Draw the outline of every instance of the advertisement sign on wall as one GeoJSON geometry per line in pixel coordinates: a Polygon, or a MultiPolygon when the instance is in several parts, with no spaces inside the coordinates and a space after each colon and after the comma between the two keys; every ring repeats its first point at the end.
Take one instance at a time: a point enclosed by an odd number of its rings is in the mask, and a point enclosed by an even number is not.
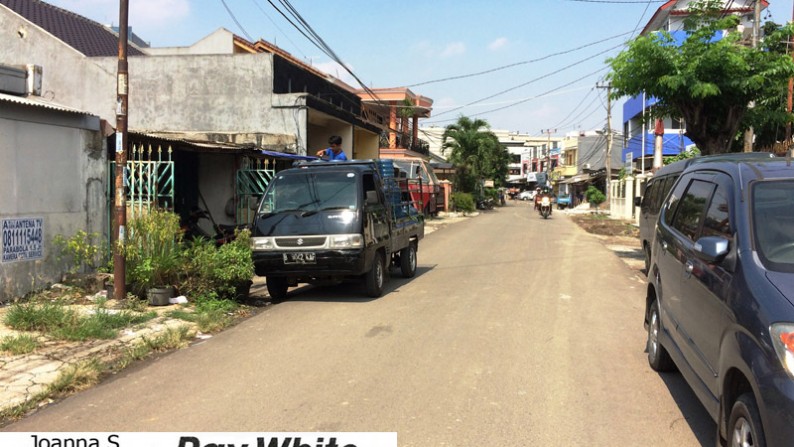
{"type": "Polygon", "coordinates": [[[6,263],[18,261],[25,261],[39,259],[43,258],[43,218],[25,218],[3,219],[0,225],[2,229],[2,241],[1,262],[6,263]]]}

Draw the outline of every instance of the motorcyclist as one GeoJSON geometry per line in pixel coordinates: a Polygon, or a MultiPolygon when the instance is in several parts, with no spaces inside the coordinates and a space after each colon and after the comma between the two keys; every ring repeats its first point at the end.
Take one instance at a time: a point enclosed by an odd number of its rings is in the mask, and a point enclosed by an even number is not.
{"type": "MultiPolygon", "coordinates": [[[[545,186],[536,188],[536,192],[534,200],[534,209],[540,211],[540,204],[543,197],[548,197],[551,202],[552,198],[552,193],[551,188],[545,186]]],[[[551,214],[551,206],[550,208],[549,214],[551,214]]]]}

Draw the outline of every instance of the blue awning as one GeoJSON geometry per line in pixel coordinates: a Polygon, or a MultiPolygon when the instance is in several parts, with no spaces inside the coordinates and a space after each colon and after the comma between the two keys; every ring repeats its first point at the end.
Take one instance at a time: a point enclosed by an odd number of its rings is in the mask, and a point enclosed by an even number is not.
{"type": "Polygon", "coordinates": [[[310,156],[306,156],[288,153],[280,152],[265,150],[260,150],[261,154],[276,158],[286,159],[293,160],[316,160],[320,157],[310,156]]]}

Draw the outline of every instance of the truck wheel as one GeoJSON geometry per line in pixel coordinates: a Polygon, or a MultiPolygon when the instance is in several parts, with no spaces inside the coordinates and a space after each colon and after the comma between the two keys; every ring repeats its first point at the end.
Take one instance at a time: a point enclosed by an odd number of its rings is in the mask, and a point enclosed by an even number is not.
{"type": "Polygon", "coordinates": [[[416,254],[417,250],[414,242],[411,242],[407,247],[402,249],[399,254],[400,262],[400,266],[402,275],[406,278],[410,278],[414,276],[416,272],[417,262],[416,254]]]}
{"type": "Polygon", "coordinates": [[[288,286],[288,282],[286,277],[274,277],[270,276],[266,278],[266,284],[268,292],[271,298],[271,302],[275,304],[282,302],[286,299],[287,295],[288,286]]]}
{"type": "Polygon", "coordinates": [[[378,252],[375,255],[371,269],[366,275],[366,288],[368,296],[375,298],[382,296],[384,287],[385,277],[385,273],[383,255],[378,252]]]}

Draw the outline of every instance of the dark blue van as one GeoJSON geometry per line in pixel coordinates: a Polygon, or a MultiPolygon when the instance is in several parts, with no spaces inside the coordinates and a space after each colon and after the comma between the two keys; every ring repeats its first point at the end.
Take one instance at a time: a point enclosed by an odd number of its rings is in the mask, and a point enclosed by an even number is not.
{"type": "Polygon", "coordinates": [[[682,171],[662,206],[652,246],[646,303],[647,350],[650,367],[658,371],[678,369],[718,425],[719,439],[729,441],[730,445],[771,446],[790,446],[794,441],[794,167],[789,159],[776,158],[767,160],[719,161],[692,164],[682,171]]]}

